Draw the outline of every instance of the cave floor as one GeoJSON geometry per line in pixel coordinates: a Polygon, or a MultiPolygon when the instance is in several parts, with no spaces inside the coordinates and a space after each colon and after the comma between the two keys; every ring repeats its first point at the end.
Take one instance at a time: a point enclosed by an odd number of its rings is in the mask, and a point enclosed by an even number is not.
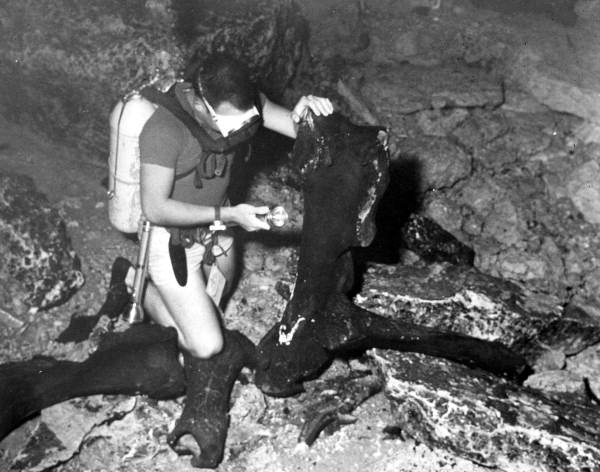
{"type": "MultiPolygon", "coordinates": [[[[103,165],[80,157],[78,151],[60,146],[22,126],[12,124],[0,117],[0,171],[28,174],[53,205],[61,211],[69,229],[74,248],[81,258],[86,284],[64,305],[35,314],[18,333],[0,328],[0,362],[27,359],[40,354],[73,359],[84,355],[89,346],[59,345],[53,341],[68,324],[72,314],[92,315],[96,313],[104,298],[112,262],[117,255],[135,258],[135,244],[118,233],[109,225],[105,203],[105,189],[102,183],[107,171],[103,165]]],[[[286,423],[285,419],[290,400],[263,398],[254,386],[237,383],[233,399],[242,404],[240,412],[233,412],[225,459],[218,470],[227,471],[407,471],[479,471],[483,469],[469,462],[396,437],[389,437],[383,432],[390,406],[383,394],[377,394],[356,410],[357,421],[330,435],[322,435],[311,448],[298,446],[299,425],[286,423]],[[257,395],[263,411],[249,420],[248,414],[255,406],[257,395]]],[[[166,444],[166,436],[181,406],[181,399],[157,403],[142,397],[134,399],[100,396],[84,402],[74,400],[52,407],[49,412],[31,420],[0,442],[0,470],[9,470],[11,463],[43,421],[57,414],[67,420],[63,428],[70,431],[75,423],[81,427],[80,434],[70,436],[71,453],[53,460],[53,451],[48,451],[44,461],[23,463],[15,470],[102,471],[199,470],[189,466],[189,457],[176,455],[166,444]],[[101,411],[89,418],[90,403],[113,406],[115,412],[125,409],[127,413],[101,420],[101,411]]],[[[270,303],[276,281],[289,276],[287,264],[271,264],[269,271],[245,271],[234,299],[248,305],[267,299],[259,325],[253,324],[254,332],[247,334],[256,342],[267,326],[278,318],[284,305],[283,299],[270,303]]],[[[248,310],[240,310],[239,316],[231,308],[226,315],[227,324],[243,331],[249,320],[235,319],[247,315],[248,310]]],[[[257,249],[257,241],[248,243],[250,252],[269,248],[257,249]]],[[[284,249],[283,258],[291,249],[284,249]]]]}

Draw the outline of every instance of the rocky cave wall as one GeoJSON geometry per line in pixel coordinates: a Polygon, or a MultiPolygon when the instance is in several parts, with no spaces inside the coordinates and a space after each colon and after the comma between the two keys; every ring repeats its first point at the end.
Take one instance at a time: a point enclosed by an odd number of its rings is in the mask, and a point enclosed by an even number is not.
{"type": "MultiPolygon", "coordinates": [[[[0,57],[0,112],[10,120],[26,123],[81,150],[82,158],[105,159],[108,139],[107,114],[121,94],[155,77],[163,87],[180,75],[187,60],[212,50],[233,49],[249,62],[262,88],[288,104],[301,93],[314,92],[332,97],[339,107],[357,121],[365,121],[365,114],[350,106],[346,89],[369,109],[369,117],[391,128],[393,186],[382,206],[389,209],[402,199],[404,211],[384,215],[382,224],[397,228],[410,211],[422,211],[476,252],[475,266],[488,274],[506,278],[555,296],[558,305],[573,303],[599,313],[600,243],[596,228],[600,221],[600,88],[600,3],[596,0],[540,0],[525,3],[488,0],[373,0],[350,3],[337,0],[294,2],[279,0],[214,2],[209,0],[47,1],[28,1],[3,4],[0,57]]],[[[416,256],[405,251],[405,262],[416,256]]]]}
{"type": "Polygon", "coordinates": [[[575,303],[598,313],[598,293],[600,241],[596,235],[600,216],[600,54],[600,2],[594,0],[517,2],[453,0],[372,0],[345,7],[342,2],[331,0],[304,6],[313,32],[310,42],[311,51],[321,60],[314,72],[324,90],[347,95],[341,84],[370,111],[366,114],[355,106],[345,109],[360,121],[376,120],[390,127],[396,186],[394,198],[405,197],[409,187],[416,194],[413,209],[421,210],[476,252],[475,265],[483,272],[518,282],[557,297],[557,304],[575,303]]]}
{"type": "Polygon", "coordinates": [[[82,158],[104,159],[108,144],[108,112],[121,94],[153,78],[165,86],[179,76],[187,60],[212,50],[233,49],[249,62],[259,82],[273,97],[281,99],[295,77],[295,87],[288,97],[311,90],[332,97],[344,111],[360,121],[366,118],[350,106],[339,81],[365,104],[377,121],[390,127],[396,183],[415,190],[413,210],[421,210],[475,251],[477,269],[556,295],[558,304],[573,302],[600,311],[597,293],[600,288],[600,239],[596,232],[600,219],[600,73],[600,3],[596,0],[540,0],[526,3],[489,0],[374,0],[351,3],[334,0],[303,2],[301,6],[286,0],[241,1],[133,0],[121,2],[26,1],[3,4],[0,58],[0,112],[10,120],[26,123],[82,150],[82,158]]]}
{"type": "MultiPolygon", "coordinates": [[[[485,272],[523,283],[527,290],[545,291],[547,304],[538,301],[527,313],[539,311],[540,318],[560,314],[563,304],[578,305],[594,316],[600,308],[597,298],[599,241],[597,237],[599,148],[597,144],[598,56],[598,1],[532,1],[521,11],[522,2],[435,0],[305,0],[300,7],[311,28],[309,46],[313,57],[298,74],[291,95],[309,91],[331,96],[342,109],[357,121],[365,120],[339,92],[338,79],[344,83],[392,133],[394,182],[384,206],[421,210],[476,251],[475,265],[485,272]],[[403,198],[416,190],[415,206],[403,198]]],[[[175,11],[192,11],[193,1],[158,1],[116,2],[60,2],[70,8],[69,17],[52,2],[27,1],[0,6],[3,29],[0,112],[86,150],[84,156],[103,158],[106,153],[108,111],[120,93],[152,77],[157,66],[168,82],[199,43],[221,44],[231,36],[215,38],[210,32],[214,17],[195,28],[194,13],[183,19],[175,11]]],[[[172,469],[175,454],[163,443],[131,440],[166,433],[166,418],[174,419],[182,405],[174,402],[157,406],[142,400],[118,399],[106,407],[106,399],[91,398],[81,402],[80,410],[98,411],[102,426],[88,441],[75,465],[66,465],[64,470],[79,470],[91,462],[103,468],[109,455],[132,470],[149,470],[147,463],[172,469]],[[133,410],[136,401],[142,406],[123,420],[136,435],[125,436],[120,423],[105,424],[104,415],[118,417],[133,410]]],[[[237,397],[248,397],[245,407],[237,400],[230,440],[231,462],[222,470],[290,470],[280,465],[294,454],[274,455],[272,442],[295,442],[296,430],[289,426],[289,404],[265,399],[252,384],[237,387],[237,397]],[[275,434],[267,431],[267,403],[279,428],[275,434]],[[260,431],[249,434],[240,416],[260,431]]],[[[237,298],[226,314],[228,327],[237,327],[257,340],[283,309],[283,300],[264,288],[283,280],[291,284],[295,251],[289,248],[260,252],[255,241],[243,258],[247,273],[237,298]]],[[[415,266],[466,287],[453,270],[430,263],[410,251],[404,251],[395,275],[405,290],[415,266]]],[[[296,191],[265,181],[258,197],[271,203],[289,202],[297,227],[301,202],[296,191]]],[[[333,435],[302,456],[303,461],[332,456],[344,439],[333,435]]],[[[586,350],[580,364],[588,369],[573,381],[581,392],[582,377],[597,378],[598,345],[586,350]]],[[[398,455],[399,443],[374,435],[370,424],[355,448],[363,456],[368,439],[398,455]]],[[[370,290],[389,279],[388,266],[369,272],[365,290],[374,298],[382,293],[370,290]]],[[[71,402],[44,412],[48,425],[74,416],[71,402]]],[[[411,297],[396,295],[382,304],[390,312],[407,303],[412,313],[420,314],[411,297]]],[[[306,31],[299,27],[287,29],[298,54],[306,31]]],[[[548,373],[564,372],[559,384],[576,369],[562,370],[566,354],[548,373]]],[[[288,84],[292,69],[283,66],[285,80],[288,84]]],[[[438,297],[428,289],[418,297],[438,297]]],[[[271,6],[291,5],[287,2],[270,2],[271,6]]],[[[404,356],[405,365],[415,357],[404,356]]]]}
{"type": "Polygon", "coordinates": [[[266,92],[278,99],[292,77],[307,37],[306,25],[296,6],[289,0],[236,1],[230,2],[175,0],[130,0],[122,1],[84,0],[28,0],[21,2],[4,2],[0,7],[0,113],[9,120],[29,125],[50,137],[78,148],[83,159],[105,159],[108,140],[108,114],[122,95],[151,80],[158,80],[158,87],[165,88],[181,76],[188,61],[196,55],[201,56],[215,50],[239,51],[266,92]]]}

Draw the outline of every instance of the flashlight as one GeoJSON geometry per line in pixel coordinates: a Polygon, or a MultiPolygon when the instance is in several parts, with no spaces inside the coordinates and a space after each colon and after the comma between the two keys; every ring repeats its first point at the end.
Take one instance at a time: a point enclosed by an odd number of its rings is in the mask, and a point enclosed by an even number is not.
{"type": "Polygon", "coordinates": [[[280,228],[284,226],[288,222],[289,216],[285,209],[281,206],[276,206],[271,208],[269,212],[265,218],[266,222],[275,227],[280,228]]]}

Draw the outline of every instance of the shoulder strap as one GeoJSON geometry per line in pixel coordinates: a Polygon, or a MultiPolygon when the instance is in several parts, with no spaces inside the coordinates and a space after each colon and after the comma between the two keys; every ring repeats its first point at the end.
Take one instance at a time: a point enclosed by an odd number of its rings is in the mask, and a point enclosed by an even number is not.
{"type": "Polygon", "coordinates": [[[183,123],[190,131],[195,138],[199,141],[203,148],[211,152],[223,152],[228,149],[224,139],[210,137],[208,134],[190,114],[185,110],[174,96],[167,93],[163,93],[153,87],[149,86],[140,90],[140,94],[145,98],[150,101],[165,108],[183,123]]]}
{"type": "MultiPolygon", "coordinates": [[[[153,87],[149,86],[142,89],[140,93],[143,97],[155,104],[162,106],[166,109],[182,122],[199,142],[204,150],[211,152],[224,153],[232,149],[236,146],[249,139],[256,131],[260,123],[255,123],[255,126],[251,126],[233,133],[226,138],[222,137],[213,138],[208,134],[196,120],[196,119],[185,110],[175,96],[173,86],[168,93],[163,93],[153,87]]],[[[262,122],[262,110],[259,106],[260,120],[262,122]]]]}

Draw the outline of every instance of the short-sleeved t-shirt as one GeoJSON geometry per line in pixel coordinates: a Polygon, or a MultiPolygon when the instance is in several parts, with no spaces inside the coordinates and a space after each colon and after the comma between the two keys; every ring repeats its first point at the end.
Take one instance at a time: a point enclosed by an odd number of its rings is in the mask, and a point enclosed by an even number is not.
{"type": "MultiPolygon", "coordinates": [[[[141,164],[154,164],[175,169],[175,176],[184,175],[174,181],[171,197],[176,200],[206,206],[220,205],[225,201],[230,179],[231,155],[226,156],[227,162],[226,171],[220,176],[208,179],[202,179],[202,188],[197,188],[195,184],[195,173],[194,169],[199,162],[203,152],[201,145],[184,124],[166,109],[159,106],[143,128],[139,139],[141,160],[141,164]]],[[[192,113],[192,109],[184,94],[184,84],[178,84],[175,95],[186,111],[192,113]]]]}

